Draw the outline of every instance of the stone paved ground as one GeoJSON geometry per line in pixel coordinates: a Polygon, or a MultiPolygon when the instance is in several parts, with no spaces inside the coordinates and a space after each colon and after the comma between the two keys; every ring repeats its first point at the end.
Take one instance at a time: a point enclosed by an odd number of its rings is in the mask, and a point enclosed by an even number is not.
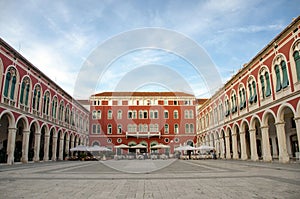
{"type": "Polygon", "coordinates": [[[237,198],[300,198],[300,162],[287,164],[242,161],[226,160],[122,160],[120,161],[110,160],[102,162],[56,162],[36,163],[8,165],[0,165],[0,198],[73,198],[115,198],[119,199],[126,198],[237,198]]]}

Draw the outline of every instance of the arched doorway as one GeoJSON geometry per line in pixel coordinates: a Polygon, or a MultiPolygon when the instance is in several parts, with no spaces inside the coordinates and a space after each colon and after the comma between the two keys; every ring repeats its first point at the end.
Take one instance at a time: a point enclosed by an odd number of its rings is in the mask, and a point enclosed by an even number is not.
{"type": "Polygon", "coordinates": [[[15,141],[14,159],[14,162],[20,162],[22,157],[22,151],[23,141],[23,137],[25,126],[25,122],[23,118],[21,118],[17,123],[17,127],[15,141]]]}
{"type": "Polygon", "coordinates": [[[33,161],[34,155],[35,138],[35,134],[36,134],[38,128],[36,123],[32,123],[34,124],[31,124],[30,128],[29,137],[28,155],[28,161],[33,161]]]}
{"type": "Polygon", "coordinates": [[[6,163],[7,161],[7,153],[8,137],[9,119],[7,115],[3,115],[0,120],[0,127],[1,125],[0,132],[0,163],[6,163]]]}
{"type": "Polygon", "coordinates": [[[52,128],[50,132],[49,143],[49,151],[48,155],[49,155],[48,159],[51,160],[53,155],[54,145],[54,138],[55,130],[52,128]]]}
{"type": "Polygon", "coordinates": [[[67,137],[67,133],[65,132],[64,136],[63,145],[63,160],[65,160],[66,156],[67,158],[68,152],[66,150],[67,137]]]}
{"type": "Polygon", "coordinates": [[[263,148],[262,144],[262,140],[261,125],[258,119],[256,117],[254,120],[254,124],[256,139],[256,144],[257,154],[259,159],[262,159],[263,153],[262,146],[263,148]]]}
{"type": "Polygon", "coordinates": [[[59,161],[59,157],[61,156],[59,156],[61,148],[60,142],[62,133],[61,130],[59,130],[57,136],[57,143],[56,147],[57,145],[56,150],[56,157],[59,161]]]}
{"type": "Polygon", "coordinates": [[[41,130],[40,143],[39,156],[39,160],[42,161],[44,159],[45,145],[46,127],[45,125],[44,125],[41,130]]]}
{"type": "Polygon", "coordinates": [[[285,123],[284,128],[286,139],[286,145],[288,154],[290,158],[295,158],[296,156],[296,152],[299,152],[298,139],[297,135],[295,119],[294,112],[289,107],[285,107],[282,112],[283,115],[284,125],[285,123]]]}

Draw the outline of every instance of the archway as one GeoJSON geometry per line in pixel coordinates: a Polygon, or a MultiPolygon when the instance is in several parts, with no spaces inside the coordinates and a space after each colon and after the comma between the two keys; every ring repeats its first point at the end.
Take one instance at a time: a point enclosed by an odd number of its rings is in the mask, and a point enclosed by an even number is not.
{"type": "Polygon", "coordinates": [[[262,159],[263,153],[262,146],[263,148],[262,143],[262,137],[261,126],[260,122],[256,117],[253,122],[254,122],[254,126],[256,138],[256,148],[257,152],[256,150],[259,159],[262,159]]]}
{"type": "Polygon", "coordinates": [[[49,151],[48,156],[49,154],[49,160],[51,160],[53,156],[53,151],[55,150],[54,147],[54,139],[55,131],[53,127],[50,132],[49,143],[49,151]]]}
{"type": "Polygon", "coordinates": [[[22,160],[23,142],[24,130],[27,129],[26,122],[23,118],[22,118],[18,120],[16,127],[17,127],[15,141],[14,159],[14,162],[20,162],[22,160]]]}
{"type": "Polygon", "coordinates": [[[56,147],[57,145],[56,150],[56,157],[58,160],[60,156],[59,156],[61,149],[60,141],[62,134],[61,130],[59,130],[57,134],[57,143],[56,147]]]}
{"type": "Polygon", "coordinates": [[[46,126],[44,125],[41,130],[40,143],[39,155],[39,159],[40,161],[43,160],[44,156],[45,148],[45,144],[46,130],[46,126]]]}
{"type": "Polygon", "coordinates": [[[63,146],[63,160],[65,160],[68,155],[68,152],[66,151],[67,137],[67,133],[66,131],[64,135],[63,146]]]}
{"type": "Polygon", "coordinates": [[[295,117],[293,110],[290,107],[286,106],[281,111],[279,116],[281,121],[283,120],[284,124],[284,130],[286,138],[286,146],[287,152],[290,158],[295,158],[296,156],[296,152],[300,151],[299,150],[297,133],[296,128],[296,124],[294,119],[295,117]]]}
{"type": "Polygon", "coordinates": [[[28,154],[28,161],[33,161],[34,155],[35,139],[35,135],[38,131],[38,128],[36,123],[32,123],[30,127],[29,138],[28,154]]]}
{"type": "Polygon", "coordinates": [[[0,153],[0,163],[6,163],[7,161],[7,153],[8,137],[9,119],[7,115],[3,115],[0,120],[0,153]]]}

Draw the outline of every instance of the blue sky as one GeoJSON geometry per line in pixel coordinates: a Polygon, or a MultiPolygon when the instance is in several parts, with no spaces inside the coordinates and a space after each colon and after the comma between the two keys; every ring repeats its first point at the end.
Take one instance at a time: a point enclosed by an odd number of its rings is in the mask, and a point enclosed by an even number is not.
{"type": "MultiPolygon", "coordinates": [[[[217,71],[216,78],[220,77],[224,84],[242,65],[250,60],[294,19],[300,14],[299,0],[278,0],[274,1],[254,0],[219,0],[177,1],[158,0],[148,1],[134,0],[128,1],[124,0],[96,1],[89,0],[41,1],[30,0],[19,1],[1,0],[0,37],[11,45],[36,66],[65,90],[76,98],[87,98],[91,94],[96,92],[132,89],[140,91],[159,90],[180,91],[190,92],[199,97],[208,97],[211,93],[208,88],[211,83],[201,72],[195,72],[195,66],[182,56],[173,52],[172,47],[165,49],[152,49],[146,46],[121,54],[109,63],[101,73],[97,74],[97,81],[88,82],[88,77],[77,86],[74,80],[78,79],[78,74],[85,70],[85,65],[91,61],[90,56],[106,42],[129,31],[154,27],[176,32],[197,43],[212,61],[217,71]],[[79,87],[85,88],[83,92],[73,92],[79,87]],[[151,69],[159,71],[151,73],[151,69]]],[[[134,38],[130,38],[126,44],[136,42],[134,38]]],[[[99,62],[93,64],[96,72],[99,62]]],[[[114,48],[109,48],[108,52],[117,50],[114,48]]],[[[171,46],[177,45],[173,40],[171,46]]],[[[146,40],[148,35],[143,35],[146,40]]]]}

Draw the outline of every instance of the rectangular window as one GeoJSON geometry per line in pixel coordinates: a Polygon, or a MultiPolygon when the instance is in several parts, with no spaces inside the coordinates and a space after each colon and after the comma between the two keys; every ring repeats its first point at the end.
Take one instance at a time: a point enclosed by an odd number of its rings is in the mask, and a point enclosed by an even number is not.
{"type": "Polygon", "coordinates": [[[128,119],[132,119],[133,117],[132,111],[128,111],[128,119]]]}
{"type": "Polygon", "coordinates": [[[97,118],[96,111],[93,111],[92,114],[92,119],[95,120],[97,118]]]}
{"type": "Polygon", "coordinates": [[[158,111],[155,111],[154,114],[154,118],[157,119],[158,119],[158,111]]]}
{"type": "Polygon", "coordinates": [[[164,100],[164,105],[168,105],[168,100],[164,100]]]}
{"type": "Polygon", "coordinates": [[[143,115],[145,120],[146,119],[148,118],[148,112],[146,111],[144,111],[143,115]]]}
{"type": "Polygon", "coordinates": [[[96,134],[96,125],[94,123],[92,126],[92,133],[95,134],[96,134]]]}
{"type": "Polygon", "coordinates": [[[170,118],[169,117],[168,111],[164,111],[164,118],[166,119],[170,118]]]}
{"type": "Polygon", "coordinates": [[[101,119],[101,111],[99,111],[101,110],[97,111],[97,119],[101,119]]]}
{"type": "Polygon", "coordinates": [[[97,126],[97,134],[100,134],[101,132],[101,127],[99,123],[97,126]]]}
{"type": "Polygon", "coordinates": [[[108,119],[112,119],[112,110],[108,110],[108,119]]]}

